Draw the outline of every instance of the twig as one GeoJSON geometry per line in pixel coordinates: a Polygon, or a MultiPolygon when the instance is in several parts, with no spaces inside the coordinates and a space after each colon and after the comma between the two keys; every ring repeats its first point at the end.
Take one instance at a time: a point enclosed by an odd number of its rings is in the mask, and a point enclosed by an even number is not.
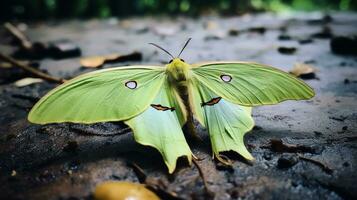
{"type": "Polygon", "coordinates": [[[147,178],[147,176],[142,168],[135,163],[134,162],[130,162],[129,164],[128,162],[128,166],[130,166],[132,168],[140,183],[145,183],[147,178]]]}
{"type": "Polygon", "coordinates": [[[329,167],[324,163],[323,163],[320,161],[310,158],[309,158],[299,155],[299,158],[306,161],[310,162],[317,165],[321,168],[322,168],[322,170],[329,174],[332,174],[333,173],[333,169],[332,169],[329,167]]]}
{"type": "Polygon", "coordinates": [[[132,168],[140,183],[145,184],[147,188],[156,193],[161,199],[174,200],[183,200],[182,198],[178,197],[178,196],[175,192],[171,192],[166,190],[167,188],[166,184],[163,182],[161,178],[152,178],[147,176],[142,168],[135,163],[133,162],[129,162],[127,165],[132,168]]]}
{"type": "Polygon", "coordinates": [[[210,191],[205,177],[202,169],[198,163],[195,159],[192,159],[192,161],[197,168],[200,176],[202,179],[204,186],[206,194],[210,197],[214,197],[214,193],[211,191],[210,191]]]}
{"type": "Polygon", "coordinates": [[[22,47],[28,49],[32,48],[32,42],[28,39],[26,35],[23,34],[17,27],[12,24],[8,22],[4,24],[4,26],[16,39],[20,42],[22,47]]]}
{"type": "Polygon", "coordinates": [[[59,83],[63,83],[67,80],[61,78],[57,78],[45,73],[19,62],[12,58],[3,54],[0,51],[0,59],[10,63],[20,68],[33,74],[38,77],[51,82],[59,83]]]}
{"type": "Polygon", "coordinates": [[[295,144],[288,144],[284,143],[281,139],[270,139],[270,141],[268,145],[261,146],[261,148],[267,148],[272,150],[275,152],[291,152],[289,153],[302,152],[315,153],[316,150],[313,147],[301,145],[295,144]]]}

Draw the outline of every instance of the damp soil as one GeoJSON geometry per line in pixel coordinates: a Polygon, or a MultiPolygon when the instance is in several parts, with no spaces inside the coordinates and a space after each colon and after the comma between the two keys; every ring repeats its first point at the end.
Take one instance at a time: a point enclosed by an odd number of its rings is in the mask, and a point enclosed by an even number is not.
{"type": "MultiPolygon", "coordinates": [[[[350,37],[357,33],[357,15],[352,13],[334,13],[327,16],[315,13],[281,17],[271,14],[247,15],[235,17],[164,18],[139,18],[28,23],[26,33],[33,41],[46,42],[63,39],[69,40],[80,49],[82,56],[106,55],[116,53],[125,55],[134,52],[142,53],[142,61],[129,61],[105,64],[102,68],[139,64],[165,64],[170,58],[147,43],[154,42],[176,53],[188,37],[194,38],[181,56],[188,63],[222,60],[236,60],[253,61],[270,65],[286,71],[290,71],[295,63],[308,63],[317,69],[315,78],[304,80],[316,90],[316,97],[307,101],[288,101],[277,105],[257,107],[252,110],[256,126],[244,139],[247,147],[255,158],[254,162],[248,162],[238,155],[230,152],[225,155],[233,161],[233,167],[225,167],[213,160],[209,138],[205,129],[197,124],[197,129],[204,142],[188,141],[193,152],[200,160],[200,164],[214,199],[357,199],[357,57],[352,53],[337,53],[331,50],[331,44],[335,37],[350,37]]],[[[207,199],[203,183],[195,166],[189,166],[182,158],[174,174],[169,175],[160,154],[154,149],[137,144],[130,129],[120,122],[85,125],[68,123],[44,125],[30,124],[25,117],[36,101],[57,85],[47,81],[17,88],[13,83],[16,79],[31,76],[18,70],[6,70],[6,76],[1,76],[0,97],[0,199],[50,199],[57,200],[90,199],[95,185],[106,180],[114,180],[140,182],[131,163],[141,167],[148,177],[159,179],[165,183],[165,191],[175,193],[179,199],[207,199]]],[[[36,59],[23,58],[37,62],[40,69],[56,77],[69,78],[93,70],[80,67],[79,56],[62,59],[44,58],[36,59]]],[[[0,51],[9,55],[16,51],[16,46],[10,43],[5,31],[0,30],[4,42],[0,44],[0,51]]],[[[354,42],[348,43],[341,49],[355,51],[354,42]]]]}

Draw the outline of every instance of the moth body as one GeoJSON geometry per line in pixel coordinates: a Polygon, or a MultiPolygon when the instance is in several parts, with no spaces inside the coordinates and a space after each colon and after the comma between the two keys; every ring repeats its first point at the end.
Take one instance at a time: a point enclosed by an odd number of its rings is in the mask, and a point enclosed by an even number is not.
{"type": "Polygon", "coordinates": [[[197,134],[196,133],[195,128],[193,123],[193,119],[192,104],[189,100],[190,99],[189,94],[188,83],[190,80],[190,65],[188,64],[183,60],[179,58],[173,58],[166,66],[166,70],[168,77],[168,79],[170,83],[176,91],[178,100],[180,102],[181,109],[182,109],[185,116],[184,116],[187,121],[186,122],[186,129],[190,136],[194,138],[199,138],[197,134]]]}

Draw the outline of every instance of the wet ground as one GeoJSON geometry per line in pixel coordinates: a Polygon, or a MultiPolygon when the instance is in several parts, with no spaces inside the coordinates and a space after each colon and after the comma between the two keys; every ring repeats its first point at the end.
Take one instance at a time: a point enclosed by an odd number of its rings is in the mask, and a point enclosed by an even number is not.
{"type": "MultiPolygon", "coordinates": [[[[141,18],[57,22],[30,23],[25,32],[31,40],[44,42],[67,38],[80,47],[83,56],[105,55],[113,53],[126,54],[136,51],[142,53],[142,60],[109,64],[104,67],[138,64],[162,64],[168,61],[169,57],[146,43],[154,42],[176,54],[187,38],[193,39],[181,57],[189,63],[217,60],[236,60],[253,61],[275,66],[286,71],[290,71],[295,63],[306,63],[316,67],[315,78],[304,80],[316,90],[316,97],[307,101],[289,101],[276,105],[253,108],[256,126],[245,138],[246,145],[256,160],[250,164],[231,152],[227,156],[235,161],[232,168],[225,167],[212,160],[209,139],[205,130],[201,126],[196,127],[204,139],[203,143],[189,142],[194,154],[203,160],[199,161],[208,183],[209,189],[215,193],[215,199],[357,199],[357,59],[356,55],[343,55],[332,52],[330,44],[333,37],[341,35],[352,35],[357,33],[357,13],[337,13],[326,16],[316,13],[290,16],[276,16],[267,14],[220,18],[216,17],[204,17],[196,19],[178,18],[141,18]]],[[[160,179],[165,190],[176,194],[183,199],[206,199],[204,189],[196,167],[181,161],[174,175],[169,175],[160,155],[156,150],[136,144],[131,133],[122,123],[102,123],[91,125],[68,124],[38,125],[30,124],[26,119],[27,113],[37,100],[57,84],[44,82],[21,87],[14,86],[13,81],[29,75],[15,69],[3,73],[0,88],[0,199],[89,199],[95,185],[106,180],[122,180],[138,182],[138,177],[129,163],[134,163],[142,168],[148,177],[160,179]]],[[[79,57],[64,59],[42,59],[37,61],[42,69],[54,76],[68,78],[91,70],[80,66],[79,57]]],[[[0,45],[0,52],[9,55],[15,51],[14,45],[8,42],[8,37],[2,36],[5,40],[0,45]]],[[[345,43],[342,49],[356,49],[353,43],[345,43]]]]}

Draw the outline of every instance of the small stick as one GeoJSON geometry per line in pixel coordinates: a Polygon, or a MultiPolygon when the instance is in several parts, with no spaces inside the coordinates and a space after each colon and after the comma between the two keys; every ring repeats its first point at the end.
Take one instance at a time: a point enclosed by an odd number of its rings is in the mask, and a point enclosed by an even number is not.
{"type": "Polygon", "coordinates": [[[145,185],[147,178],[147,176],[142,168],[135,163],[134,162],[131,162],[127,164],[132,168],[140,183],[144,183],[145,185]]]}
{"type": "Polygon", "coordinates": [[[334,170],[329,167],[324,163],[323,163],[320,161],[310,158],[309,158],[299,155],[299,158],[306,161],[310,162],[317,165],[322,168],[322,170],[329,174],[331,174],[333,171],[334,170]]]}
{"type": "Polygon", "coordinates": [[[3,54],[0,51],[0,59],[10,63],[14,65],[37,76],[38,77],[51,82],[59,83],[63,83],[67,80],[61,78],[57,78],[50,75],[39,70],[33,68],[20,62],[19,62],[12,58],[3,54]]]}
{"type": "Polygon", "coordinates": [[[28,49],[32,48],[32,44],[30,40],[27,37],[27,36],[22,33],[17,27],[12,24],[8,22],[4,24],[4,27],[21,43],[22,47],[28,49]]]}
{"type": "Polygon", "coordinates": [[[195,159],[192,159],[192,160],[194,164],[197,168],[200,176],[202,179],[204,185],[205,191],[210,197],[213,197],[214,195],[215,194],[211,191],[210,191],[205,177],[202,169],[198,163],[195,159]]]}

